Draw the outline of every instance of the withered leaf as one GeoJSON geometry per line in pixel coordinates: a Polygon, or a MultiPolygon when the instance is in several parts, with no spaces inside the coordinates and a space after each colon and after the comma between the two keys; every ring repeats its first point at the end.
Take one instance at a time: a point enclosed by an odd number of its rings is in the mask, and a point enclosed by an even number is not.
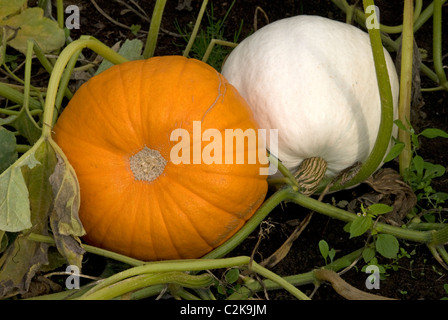
{"type": "Polygon", "coordinates": [[[403,224],[403,219],[416,204],[417,202],[417,198],[411,187],[405,183],[399,173],[390,168],[383,168],[365,181],[375,192],[368,193],[354,200],[350,205],[352,209],[357,201],[369,205],[376,203],[383,203],[393,207],[392,211],[382,216],[388,224],[399,226],[403,224]]]}
{"type": "Polygon", "coordinates": [[[82,257],[85,251],[82,247],[79,237],[85,234],[85,232],[78,214],[80,203],[79,187],[75,173],[71,165],[64,160],[61,156],[57,154],[58,161],[55,168],[54,172],[50,177],[50,181],[55,199],[52,211],[50,215],[50,222],[57,248],[64,257],[68,260],[69,264],[75,265],[81,268],[82,257]]]}
{"type": "Polygon", "coordinates": [[[48,263],[47,256],[48,245],[43,243],[28,240],[26,235],[21,234],[16,239],[14,243],[10,246],[7,249],[0,258],[0,297],[4,298],[14,296],[18,294],[24,294],[27,292],[32,279],[41,266],[48,263]]]}
{"type": "Polygon", "coordinates": [[[30,215],[31,227],[18,235],[14,241],[5,251],[0,259],[0,297],[7,297],[27,293],[31,280],[40,269],[44,265],[48,263],[47,255],[48,245],[38,242],[28,240],[28,234],[32,233],[48,235],[48,216],[53,198],[51,189],[48,182],[49,176],[53,172],[56,159],[53,151],[49,145],[44,141],[36,150],[29,160],[29,164],[20,168],[23,175],[24,183],[30,197],[17,199],[27,204],[30,209],[30,215]]]}

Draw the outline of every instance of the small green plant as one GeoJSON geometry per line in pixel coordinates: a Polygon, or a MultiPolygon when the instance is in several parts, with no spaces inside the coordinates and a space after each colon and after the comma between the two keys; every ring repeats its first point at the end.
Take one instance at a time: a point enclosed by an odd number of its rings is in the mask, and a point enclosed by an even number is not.
{"type": "MultiPolygon", "coordinates": [[[[416,133],[413,127],[408,124],[409,130],[405,127],[401,121],[397,120],[394,122],[400,130],[408,130],[411,138],[412,148],[411,146],[412,156],[410,165],[403,178],[411,187],[417,197],[418,209],[413,211],[415,215],[419,212],[423,212],[423,216],[427,222],[435,222],[435,213],[437,213],[437,209],[441,209],[441,205],[448,199],[448,193],[436,191],[432,185],[433,180],[444,175],[446,170],[444,166],[426,161],[416,152],[420,149],[420,139],[423,138],[431,139],[436,138],[448,138],[448,133],[440,129],[434,128],[429,128],[425,129],[419,133],[416,133]],[[425,212],[424,207],[431,209],[425,212]]],[[[392,160],[399,155],[404,148],[404,143],[397,141],[385,159],[385,162],[392,160]]]]}
{"type": "Polygon", "coordinates": [[[337,251],[333,248],[330,249],[329,245],[328,244],[325,240],[320,240],[318,244],[320,252],[325,261],[325,264],[329,264],[328,263],[327,257],[329,259],[331,263],[333,262],[336,252],[337,251]]]}
{"type": "Polygon", "coordinates": [[[353,221],[347,224],[345,228],[350,234],[350,238],[358,237],[369,231],[374,240],[375,247],[374,250],[387,258],[396,258],[399,250],[399,243],[395,235],[379,233],[379,230],[375,226],[377,217],[392,211],[392,207],[384,204],[378,203],[365,208],[361,204],[361,212],[357,213],[358,217],[353,221]]]}
{"type": "Polygon", "coordinates": [[[225,272],[223,276],[224,280],[220,281],[220,282],[217,287],[217,289],[218,293],[224,296],[227,296],[232,294],[237,291],[241,286],[242,285],[238,284],[238,280],[240,276],[240,270],[237,268],[231,268],[225,272]]]}

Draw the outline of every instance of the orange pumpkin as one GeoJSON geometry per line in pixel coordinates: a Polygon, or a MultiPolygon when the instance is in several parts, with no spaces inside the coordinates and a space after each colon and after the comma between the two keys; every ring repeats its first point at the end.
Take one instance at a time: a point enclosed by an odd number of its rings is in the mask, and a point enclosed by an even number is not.
{"type": "MultiPolygon", "coordinates": [[[[86,232],[85,240],[93,245],[143,260],[153,260],[201,257],[228,239],[249,219],[264,200],[267,190],[266,175],[260,174],[260,169],[267,166],[257,157],[256,163],[250,163],[248,154],[261,152],[262,144],[244,144],[245,160],[242,164],[225,162],[225,149],[219,158],[219,149],[210,147],[211,141],[197,141],[198,132],[194,132],[194,123],[202,135],[209,128],[221,133],[223,150],[226,129],[257,130],[258,126],[246,102],[221,74],[203,62],[178,56],[165,56],[129,62],[114,66],[92,78],[77,91],[59,118],[54,128],[54,138],[74,168],[80,184],[81,205],[79,214],[86,232]],[[212,163],[197,162],[194,158],[194,151],[207,149],[216,161],[212,163]],[[172,133],[181,128],[190,135],[190,140],[172,138],[172,133]],[[180,158],[181,152],[184,162],[173,161],[171,154],[173,149],[180,158]],[[186,148],[179,150],[180,142],[192,150],[189,157],[186,148]]],[[[237,157],[236,150],[232,148],[233,159],[237,157]]]]}

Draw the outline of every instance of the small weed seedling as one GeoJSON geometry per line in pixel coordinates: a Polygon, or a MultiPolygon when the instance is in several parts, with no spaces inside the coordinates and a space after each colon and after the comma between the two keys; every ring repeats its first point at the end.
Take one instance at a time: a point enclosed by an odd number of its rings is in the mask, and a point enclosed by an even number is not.
{"type": "Polygon", "coordinates": [[[392,207],[384,204],[378,203],[365,208],[361,204],[361,212],[357,213],[358,217],[353,221],[346,225],[345,230],[350,233],[350,238],[358,237],[369,231],[374,240],[375,246],[375,251],[387,258],[396,258],[399,251],[399,243],[395,235],[378,233],[382,230],[375,229],[375,222],[378,216],[392,211],[392,207]]]}
{"type": "Polygon", "coordinates": [[[325,261],[325,264],[329,264],[328,263],[327,257],[329,259],[331,263],[332,263],[336,253],[336,250],[333,248],[330,249],[328,243],[324,240],[320,240],[318,244],[320,252],[325,261]]]}
{"type": "MultiPolygon", "coordinates": [[[[438,164],[434,164],[424,160],[417,152],[420,147],[420,138],[425,138],[429,139],[438,138],[448,138],[448,133],[440,129],[432,128],[428,128],[417,134],[414,129],[408,123],[409,129],[406,128],[401,121],[396,120],[395,123],[399,129],[409,131],[412,145],[412,157],[410,165],[403,178],[411,186],[412,190],[416,193],[418,205],[414,213],[422,212],[426,221],[433,223],[436,219],[435,214],[440,211],[442,205],[448,198],[448,193],[442,192],[437,192],[432,185],[433,180],[444,175],[446,170],[444,166],[438,164]]],[[[392,160],[400,154],[404,147],[404,143],[400,142],[396,143],[387,156],[384,161],[386,162],[392,160]]]]}

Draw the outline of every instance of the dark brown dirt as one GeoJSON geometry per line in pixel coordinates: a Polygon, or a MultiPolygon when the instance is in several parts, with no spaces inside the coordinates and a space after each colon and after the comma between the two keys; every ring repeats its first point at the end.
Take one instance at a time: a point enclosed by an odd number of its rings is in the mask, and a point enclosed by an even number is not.
{"type": "MultiPolygon", "coordinates": [[[[409,253],[415,251],[411,256],[402,258],[397,261],[384,260],[379,262],[396,267],[388,270],[386,279],[381,281],[381,289],[373,293],[399,299],[432,299],[436,300],[448,295],[443,289],[443,285],[448,282],[448,273],[435,261],[426,246],[404,241],[400,245],[409,253]]],[[[337,250],[336,259],[363,246],[365,238],[350,240],[347,233],[342,230],[344,223],[316,213],[310,224],[299,238],[288,255],[273,271],[281,275],[291,275],[309,271],[324,264],[317,245],[320,239],[326,240],[332,248],[337,250]]],[[[225,36],[231,40],[243,20],[243,27],[240,40],[254,31],[254,16],[257,6],[264,10],[270,22],[287,17],[302,14],[318,15],[344,21],[345,16],[331,1],[263,0],[237,0],[225,23],[225,36]]],[[[110,46],[119,41],[136,37],[131,31],[110,21],[93,6],[91,1],[71,0],[63,3],[79,5],[81,12],[81,30],[72,30],[71,35],[75,40],[82,34],[92,35],[110,46]]],[[[303,219],[308,211],[292,203],[283,208],[277,207],[268,219],[276,226],[260,244],[255,259],[261,259],[266,257],[280,246],[294,228],[289,222],[303,219]]],[[[415,124],[417,132],[425,128],[439,128],[448,132],[447,101],[447,91],[423,93],[425,104],[418,110],[415,124]]],[[[176,10],[177,1],[168,1],[161,27],[176,34],[175,20],[183,27],[195,20],[202,1],[192,1],[191,10],[176,10]]],[[[122,11],[126,8],[115,1],[96,0],[97,4],[107,14],[124,25],[140,24],[143,30],[148,30],[149,26],[148,22],[131,12],[122,11]]],[[[422,140],[420,153],[425,160],[446,166],[448,162],[448,139],[422,140]]],[[[375,1],[380,8],[382,22],[389,25],[400,24],[403,1],[375,1]]],[[[156,55],[169,55],[182,54],[182,49],[186,42],[163,31],[158,41],[156,55]]],[[[343,275],[343,279],[359,289],[365,290],[366,274],[361,271],[363,265],[360,261],[356,266],[343,275]]],[[[430,58],[432,50],[431,19],[427,24],[415,34],[418,46],[427,50],[430,58]]],[[[351,200],[370,190],[366,185],[327,197],[323,201],[331,201],[331,197],[341,200],[351,200]]],[[[316,292],[312,298],[319,300],[343,299],[328,285],[323,285],[316,292]]],[[[257,229],[252,236],[232,253],[236,255],[250,255],[256,243],[258,231],[257,229]]],[[[214,1],[208,1],[214,5],[214,17],[219,20],[225,15],[232,1],[214,1]]],[[[440,191],[448,192],[447,175],[433,182],[434,187],[440,191]]],[[[147,14],[150,15],[155,1],[138,1],[147,14]]],[[[289,295],[283,291],[269,293],[271,299],[291,299],[289,295]]],[[[432,87],[436,86],[428,79],[422,76],[422,87],[432,87]]],[[[448,52],[448,30],[444,30],[444,53],[448,52]]],[[[266,23],[265,18],[260,13],[257,20],[258,28],[266,23]]],[[[313,286],[303,286],[302,290],[309,294],[314,290],[313,286]]],[[[448,9],[445,5],[444,18],[448,21],[448,9]]],[[[145,40],[145,34],[138,34],[138,38],[145,40]]],[[[431,1],[424,1],[424,8],[431,1]]],[[[431,66],[431,61],[426,62],[431,66]]]]}

